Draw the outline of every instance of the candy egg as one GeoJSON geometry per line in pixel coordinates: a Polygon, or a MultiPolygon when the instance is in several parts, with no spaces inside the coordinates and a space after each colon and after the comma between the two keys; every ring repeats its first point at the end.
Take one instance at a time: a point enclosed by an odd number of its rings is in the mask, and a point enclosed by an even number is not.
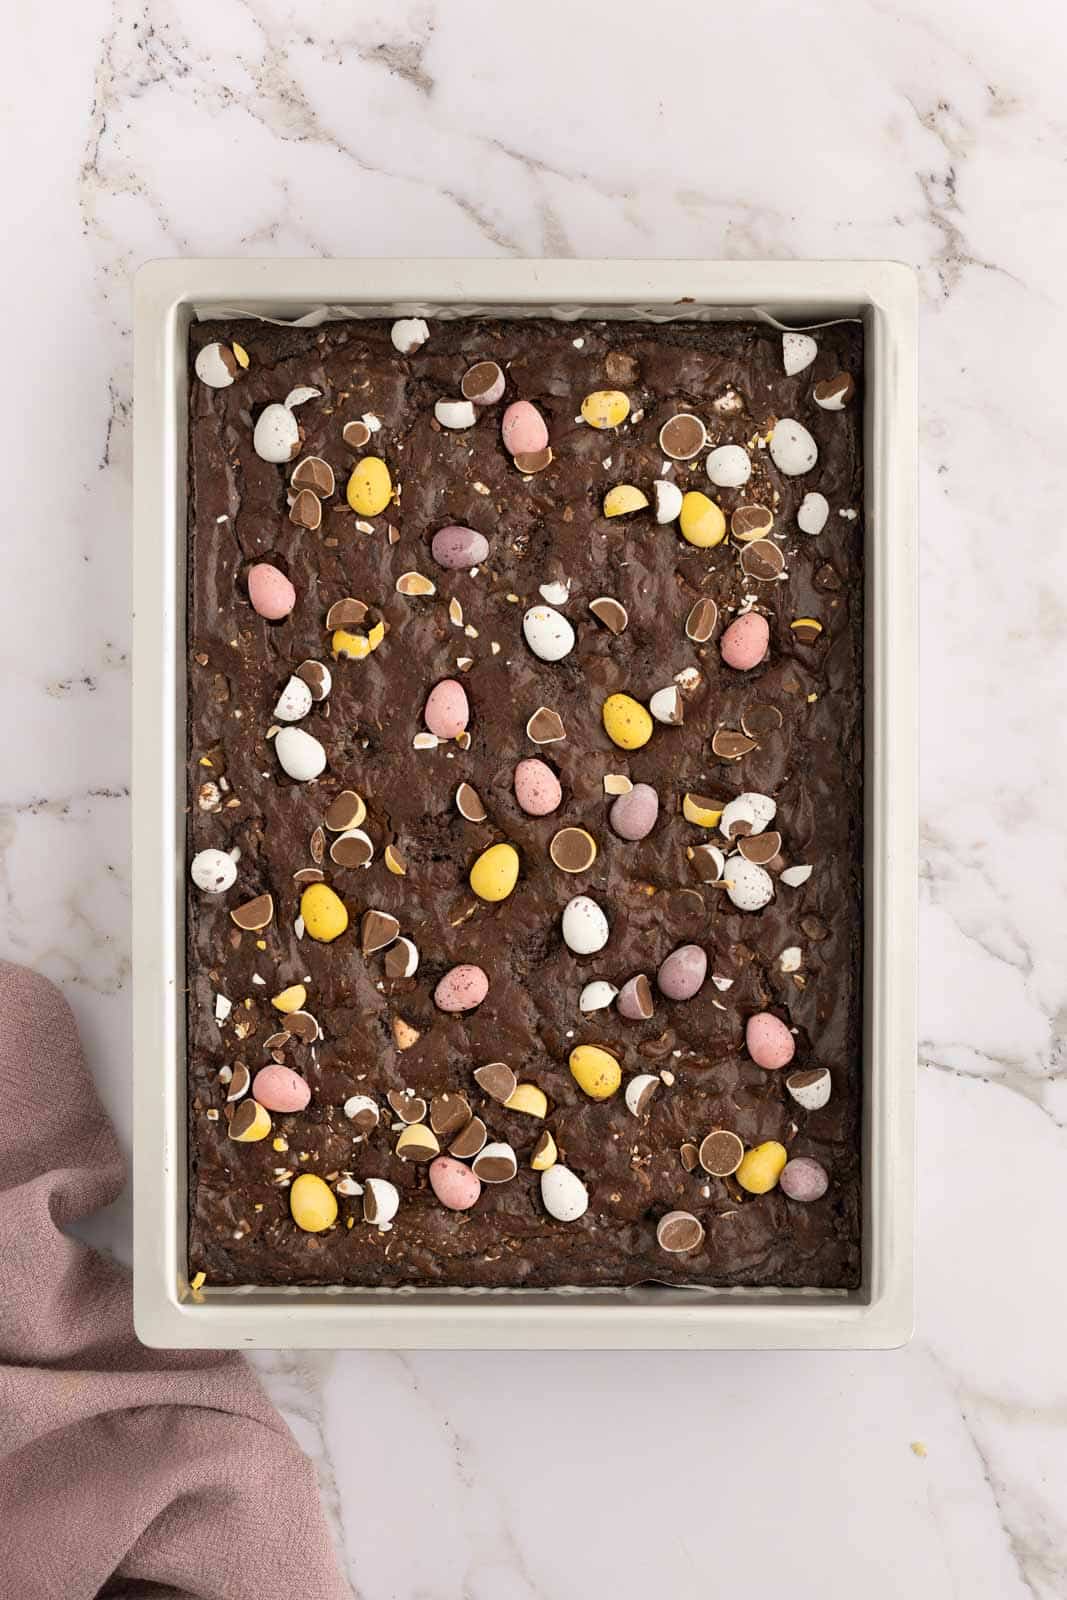
{"type": "Polygon", "coordinates": [[[621,1082],[621,1070],[618,1060],[608,1051],[596,1045],[581,1045],[572,1050],[569,1057],[570,1072],[579,1086],[592,1100],[602,1101],[609,1098],[617,1092],[621,1082]]]}
{"type": "Polygon", "coordinates": [[[429,731],[441,739],[453,739],[466,730],[469,720],[469,704],[466,693],[461,683],[454,679],[445,679],[435,685],[428,696],[424,711],[424,720],[429,731]]]}
{"type": "Polygon", "coordinates": [[[657,1224],[657,1242],[664,1251],[673,1254],[685,1253],[698,1249],[704,1241],[705,1231],[698,1218],[688,1212],[677,1210],[664,1215],[657,1224]]]}
{"type": "Polygon", "coordinates": [[[558,777],[546,763],[536,758],[528,758],[519,762],[514,773],[514,789],[517,803],[526,815],[537,816],[549,815],[557,809],[562,800],[562,789],[558,777]]]}
{"type": "Polygon", "coordinates": [[[434,992],[434,1003],[443,1011],[450,1013],[460,1013],[474,1009],[484,1001],[488,993],[489,978],[482,968],[468,963],[452,967],[439,981],[434,992]]]}
{"type": "Polygon", "coordinates": [[[533,455],[544,450],[548,446],[549,437],[547,425],[537,409],[528,401],[520,400],[509,405],[503,413],[501,427],[503,443],[511,455],[533,455]]]}
{"type": "Polygon", "coordinates": [[[214,388],[223,388],[232,385],[238,369],[238,363],[231,350],[222,344],[216,342],[204,346],[198,353],[195,362],[195,371],[198,378],[208,386],[214,388]]]}
{"type": "Polygon", "coordinates": [[[403,355],[411,355],[429,339],[430,332],[427,322],[421,318],[401,318],[393,323],[390,332],[391,342],[396,350],[403,355]]]}
{"type": "Polygon", "coordinates": [[[487,406],[495,403],[501,399],[505,391],[505,376],[499,365],[492,361],[483,361],[476,364],[465,373],[460,386],[462,395],[477,406],[487,406]]]}
{"type": "Polygon", "coordinates": [[[672,481],[660,478],[653,483],[653,500],[656,522],[662,526],[677,519],[682,509],[683,497],[681,489],[672,481]]]}
{"type": "Polygon", "coordinates": [[[630,750],[640,748],[648,742],[653,732],[653,719],[648,710],[630,695],[617,693],[606,698],[602,710],[603,725],[608,736],[618,747],[630,750]]]}
{"type": "Polygon", "coordinates": [[[489,543],[485,536],[474,530],[458,525],[446,525],[434,535],[431,545],[431,554],[438,565],[447,570],[459,570],[468,569],[483,562],[489,555],[489,543]]]}
{"type": "Polygon", "coordinates": [[[368,456],[357,461],[347,485],[346,496],[349,507],[359,515],[366,517],[378,515],[389,505],[392,495],[392,485],[389,470],[385,462],[378,457],[368,456]]]}
{"type": "Polygon", "coordinates": [[[653,1004],[650,985],[647,976],[642,973],[633,976],[624,984],[617,997],[617,1008],[620,1014],[629,1021],[647,1020],[653,1015],[653,1004]]]}
{"type": "Polygon", "coordinates": [[[746,1024],[746,1047],[750,1056],[756,1065],[767,1070],[779,1070],[790,1063],[795,1053],[795,1041],[789,1029],[781,1020],[770,1013],[761,1012],[750,1016],[746,1024]]]}
{"type": "Polygon", "coordinates": [[[227,853],[211,847],[200,851],[195,855],[190,865],[190,874],[195,885],[205,893],[218,894],[230,888],[236,880],[237,872],[236,861],[227,853]]]}
{"type": "Polygon", "coordinates": [[[388,1180],[379,1178],[369,1178],[365,1181],[363,1201],[364,1220],[368,1223],[384,1229],[395,1217],[399,1208],[399,1192],[394,1184],[388,1180]]]}
{"type": "Polygon", "coordinates": [[[448,1156],[439,1156],[429,1166],[429,1179],[435,1195],[441,1204],[451,1211],[467,1211],[476,1203],[481,1193],[481,1182],[468,1166],[448,1156]]]}
{"type": "Polygon", "coordinates": [[[476,420],[476,412],[472,401],[464,400],[438,400],[434,406],[434,415],[437,422],[443,427],[453,430],[464,430],[473,426],[476,420]]]}
{"type": "Polygon", "coordinates": [[[810,1157],[796,1157],[787,1161],[779,1176],[779,1187],[791,1199],[805,1204],[818,1200],[826,1193],[829,1183],[828,1174],[820,1163],[810,1157]]]}
{"type": "Polygon", "coordinates": [[[515,888],[519,870],[519,855],[513,844],[500,842],[487,848],[476,860],[471,869],[469,879],[470,887],[479,898],[488,902],[498,902],[507,898],[515,888]]]}
{"type": "Polygon", "coordinates": [[[571,899],[564,909],[562,917],[562,935],[565,943],[572,952],[583,955],[597,952],[606,945],[609,935],[609,928],[606,916],[600,906],[588,896],[580,895],[571,899]]]}
{"type": "Polygon", "coordinates": [[[628,398],[623,392],[615,390],[604,390],[587,394],[581,404],[581,415],[586,423],[595,429],[609,429],[621,425],[630,414],[630,403],[628,398]]]}
{"type": "Polygon", "coordinates": [[[615,999],[619,991],[605,980],[595,980],[583,987],[579,997],[579,1007],[582,1012],[587,1014],[609,1007],[615,999]]]}
{"type": "Polygon", "coordinates": [[[248,570],[247,583],[249,597],[254,610],[265,619],[273,621],[280,620],[292,612],[296,601],[296,592],[292,583],[279,569],[268,563],[256,563],[248,570]]]}
{"type": "Polygon", "coordinates": [[[707,955],[703,948],[695,944],[687,944],[679,947],[666,957],[657,972],[657,986],[667,998],[678,1001],[690,1000],[699,991],[705,979],[707,970],[707,955]]]}
{"type": "Polygon", "coordinates": [[[709,548],[717,545],[725,538],[726,524],[723,512],[715,502],[699,491],[690,491],[683,496],[679,517],[680,531],[688,543],[701,548],[709,548]]]}
{"type": "Polygon", "coordinates": [[[642,1073],[628,1080],[624,1094],[626,1106],[632,1115],[639,1118],[643,1116],[661,1085],[661,1079],[654,1074],[642,1073]]]}
{"type": "Polygon", "coordinates": [[[549,662],[561,660],[573,649],[575,641],[574,630],[567,618],[549,605],[537,605],[527,610],[523,619],[523,633],[529,647],[539,659],[549,662]]]}
{"type": "Polygon", "coordinates": [[[770,454],[775,465],[785,476],[798,476],[810,471],[818,461],[818,448],[812,435],[801,423],[791,418],[784,418],[777,421],[769,443],[770,454]]]}
{"type": "Polygon", "coordinates": [[[797,524],[801,531],[810,536],[818,535],[826,524],[829,514],[829,504],[825,496],[817,492],[809,492],[804,497],[797,511],[797,524]]]}
{"type": "Polygon", "coordinates": [[[784,370],[787,376],[793,376],[809,367],[818,355],[818,346],[816,340],[808,334],[796,332],[785,332],[782,337],[783,361],[784,370]]]}
{"type": "Polygon", "coordinates": [[[311,781],[319,776],[326,766],[326,753],[319,740],[299,727],[290,725],[280,729],[274,740],[275,752],[281,766],[288,776],[299,782],[311,781]]]}
{"type": "Polygon", "coordinates": [[[310,712],[313,702],[312,692],[308,684],[301,677],[291,676],[281,693],[274,707],[273,715],[278,721],[293,722],[298,721],[310,712]]]}
{"type": "Polygon", "coordinates": [[[571,1171],[557,1162],[540,1175],[541,1198],[546,1210],[553,1218],[562,1222],[572,1222],[577,1220],[587,1211],[589,1200],[588,1191],[580,1179],[571,1171]]]}
{"type": "Polygon", "coordinates": [[[648,507],[649,503],[647,496],[637,486],[622,484],[611,488],[604,497],[602,508],[604,518],[612,518],[630,514],[648,507]]]}
{"type": "Polygon", "coordinates": [[[307,886],[302,893],[300,904],[300,912],[307,934],[318,942],[331,942],[345,932],[348,925],[348,913],[344,903],[332,888],[322,882],[316,882],[307,886]]]}
{"type": "Polygon", "coordinates": [[[785,1148],[776,1141],[767,1141],[745,1153],[735,1175],[737,1183],[748,1192],[756,1195],[767,1193],[775,1187],[788,1158],[785,1148]]]}
{"type": "Polygon", "coordinates": [[[827,1068],[810,1068],[791,1073],[786,1080],[786,1087],[793,1099],[803,1108],[808,1111],[821,1109],[829,1102],[831,1091],[831,1075],[827,1068]]]}
{"type": "Polygon", "coordinates": [[[252,1094],[256,1101],[270,1111],[281,1113],[295,1113],[307,1108],[311,1095],[310,1085],[298,1073],[281,1064],[272,1064],[264,1067],[257,1072],[252,1084],[252,1094]]]}
{"type": "Polygon", "coordinates": [[[770,634],[767,620],[760,612],[748,611],[734,620],[724,632],[720,641],[720,651],[723,662],[736,670],[747,672],[764,660],[768,651],[770,634]]]}
{"type": "Polygon", "coordinates": [[[726,870],[727,896],[738,909],[750,912],[759,911],[773,899],[774,889],[773,880],[764,868],[739,856],[728,859],[726,870]]]}
{"type": "Polygon", "coordinates": [[[300,447],[300,430],[296,417],[286,404],[273,403],[266,406],[256,422],[253,433],[253,447],[257,455],[265,461],[278,464],[287,462],[294,458],[300,447]]]}
{"type": "Polygon", "coordinates": [[[735,488],[744,485],[751,475],[751,463],[747,453],[740,445],[724,445],[713,450],[707,458],[706,467],[707,474],[712,483],[719,487],[735,488]]]}
{"type": "Polygon", "coordinates": [[[297,1226],[305,1232],[320,1233],[334,1224],[338,1213],[337,1201],[333,1192],[321,1178],[311,1173],[302,1173],[292,1183],[289,1196],[291,1213],[297,1226]]]}
{"type": "Polygon", "coordinates": [[[558,1158],[558,1149],[551,1132],[546,1129],[540,1133],[531,1156],[530,1165],[533,1170],[543,1172],[551,1168],[556,1162],[558,1158]]]}
{"type": "Polygon", "coordinates": [[[244,1100],[237,1107],[228,1124],[228,1137],[235,1142],[258,1142],[266,1137],[270,1133],[272,1125],[267,1109],[254,1100],[244,1100]]]}
{"type": "Polygon", "coordinates": [[[658,818],[659,804],[658,794],[652,786],[638,782],[628,793],[617,796],[609,810],[609,821],[614,832],[622,838],[634,842],[644,839],[652,830],[658,818]]]}

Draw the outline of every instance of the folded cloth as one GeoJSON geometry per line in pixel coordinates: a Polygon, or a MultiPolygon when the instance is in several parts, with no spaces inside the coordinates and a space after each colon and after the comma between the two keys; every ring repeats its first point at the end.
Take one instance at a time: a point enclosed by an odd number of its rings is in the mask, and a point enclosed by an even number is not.
{"type": "Polygon", "coordinates": [[[350,1600],[350,1591],[339,1575],[321,1512],[313,1469],[241,1357],[215,1352],[162,1352],[141,1347],[133,1332],[130,1282],[126,1271],[61,1230],[116,1198],[126,1181],[122,1156],[83,1060],[73,1015],[55,986],[23,968],[0,962],[0,1600],[88,1600],[98,1595],[134,1600],[264,1600],[350,1600]]]}

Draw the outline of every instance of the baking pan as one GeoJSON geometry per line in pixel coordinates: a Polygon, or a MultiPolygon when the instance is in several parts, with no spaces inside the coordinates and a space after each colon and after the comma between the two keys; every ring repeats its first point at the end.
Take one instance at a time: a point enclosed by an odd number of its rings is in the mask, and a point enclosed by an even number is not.
{"type": "Polygon", "coordinates": [[[847,1348],[895,1346],[907,1340],[912,1324],[917,840],[916,687],[916,284],[910,268],[887,262],[176,260],[145,264],[136,277],[133,592],[133,974],[135,1323],[144,1343],[163,1347],[634,1348],[847,1348]],[[470,315],[699,319],[756,316],[800,328],[847,317],[865,323],[866,692],[863,1282],[857,1291],[648,1287],[628,1290],[386,1290],[349,1287],[190,1289],[186,1273],[186,1143],[184,993],[186,387],[188,327],[194,318],[237,313],[289,320],[329,316],[470,315]]]}

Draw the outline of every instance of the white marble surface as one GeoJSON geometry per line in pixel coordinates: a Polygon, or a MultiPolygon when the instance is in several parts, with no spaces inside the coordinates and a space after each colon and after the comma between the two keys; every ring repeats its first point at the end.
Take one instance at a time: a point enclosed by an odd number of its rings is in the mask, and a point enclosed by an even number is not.
{"type": "MultiPolygon", "coordinates": [[[[127,567],[130,459],[130,269],[159,254],[560,254],[898,257],[918,266],[923,289],[922,540],[923,685],[920,1306],[916,1340],[903,1352],[862,1356],[344,1355],[264,1358],[267,1382],[315,1459],[355,1590],[367,1600],[738,1594],[829,1599],[1067,1596],[1067,1401],[1064,1274],[1067,970],[1064,831],[1067,544],[1061,532],[1067,239],[1067,126],[1061,90],[1067,23],[1054,0],[946,0],[731,6],[695,0],[508,8],[475,1],[83,0],[75,7],[19,7],[9,19],[5,125],[16,158],[8,172],[4,413],[8,455],[0,647],[5,701],[0,819],[0,949],[57,977],[76,1008],[96,1076],[125,1139],[129,1134],[127,567]]],[[[125,1252],[129,1217],[121,1205],[97,1234],[125,1252]]]]}

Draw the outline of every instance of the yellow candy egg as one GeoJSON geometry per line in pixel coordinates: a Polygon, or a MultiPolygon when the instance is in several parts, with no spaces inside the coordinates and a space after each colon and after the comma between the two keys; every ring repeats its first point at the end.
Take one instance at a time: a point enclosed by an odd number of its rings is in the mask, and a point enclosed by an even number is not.
{"type": "Polygon", "coordinates": [[[372,648],[367,636],[342,629],[337,629],[332,633],[331,644],[332,652],[335,658],[344,658],[354,660],[362,660],[368,656],[372,648]]]}
{"type": "Polygon", "coordinates": [[[374,456],[366,456],[358,461],[349,479],[347,487],[347,501],[353,511],[365,517],[378,515],[389,505],[392,495],[392,483],[388,468],[383,460],[374,456]]]}
{"type": "Polygon", "coordinates": [[[289,1014],[302,1009],[307,999],[306,987],[299,983],[288,987],[272,998],[271,1005],[280,1012],[284,1014],[289,1014]]]}
{"type": "Polygon", "coordinates": [[[767,1141],[746,1152],[736,1172],[736,1180],[744,1190],[753,1194],[765,1194],[777,1185],[780,1175],[788,1160],[786,1149],[778,1141],[767,1141]]]}
{"type": "Polygon", "coordinates": [[[683,537],[692,545],[704,548],[717,546],[725,538],[726,524],[723,512],[714,501],[700,491],[690,491],[683,496],[679,522],[683,537]]]}
{"type": "Polygon", "coordinates": [[[581,407],[581,415],[587,424],[598,429],[608,429],[621,425],[630,414],[630,404],[628,398],[624,393],[614,390],[592,392],[583,399],[581,407]]]}
{"type": "Polygon", "coordinates": [[[723,805],[717,802],[712,803],[707,797],[686,793],[683,799],[683,816],[689,822],[706,829],[715,828],[719,823],[723,813],[723,805]]]}
{"type": "Polygon", "coordinates": [[[523,1113],[538,1118],[544,1118],[548,1108],[547,1097],[539,1087],[531,1083],[520,1083],[504,1103],[506,1109],[523,1113]]]}
{"type": "Polygon", "coordinates": [[[519,869],[519,857],[515,847],[506,843],[498,843],[485,850],[474,863],[469,876],[470,887],[478,897],[487,902],[495,902],[505,900],[515,888],[519,869]]]}
{"type": "Polygon", "coordinates": [[[638,749],[647,743],[653,732],[653,720],[647,709],[631,696],[617,692],[605,700],[602,710],[603,725],[611,741],[621,748],[629,750],[638,749]]]}
{"type": "Polygon", "coordinates": [[[331,942],[346,931],[349,919],[345,905],[336,892],[325,883],[317,882],[308,886],[301,895],[300,912],[308,935],[319,942],[331,942]]]}
{"type": "Polygon", "coordinates": [[[294,1222],[302,1231],[317,1233],[329,1228],[336,1220],[338,1211],[337,1201],[333,1192],[321,1178],[311,1173],[305,1173],[298,1176],[292,1184],[290,1191],[290,1207],[294,1222]]]}
{"type": "Polygon", "coordinates": [[[639,489],[632,485],[618,485],[609,490],[603,501],[603,515],[607,518],[617,517],[647,508],[649,504],[647,496],[639,489]]]}
{"type": "Polygon", "coordinates": [[[570,1070],[579,1086],[591,1099],[599,1101],[608,1099],[618,1091],[621,1081],[621,1068],[616,1058],[603,1048],[592,1045],[581,1045],[572,1050],[569,1059],[570,1070]]]}

